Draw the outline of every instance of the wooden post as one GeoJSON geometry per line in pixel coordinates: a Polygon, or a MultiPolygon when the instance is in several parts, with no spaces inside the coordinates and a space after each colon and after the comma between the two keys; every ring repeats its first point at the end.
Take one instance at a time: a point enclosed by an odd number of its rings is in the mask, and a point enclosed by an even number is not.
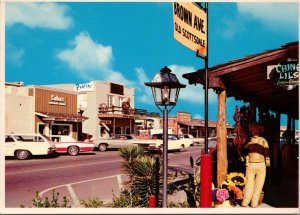
{"type": "Polygon", "coordinates": [[[226,90],[225,90],[218,92],[218,111],[217,132],[217,186],[220,186],[223,181],[225,180],[227,173],[228,164],[227,155],[227,139],[226,118],[226,90]]]}

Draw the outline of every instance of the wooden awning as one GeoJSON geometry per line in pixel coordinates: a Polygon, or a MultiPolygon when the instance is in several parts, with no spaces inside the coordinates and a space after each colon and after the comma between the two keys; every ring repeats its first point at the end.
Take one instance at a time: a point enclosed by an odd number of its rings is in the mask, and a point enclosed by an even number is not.
{"type": "MultiPolygon", "coordinates": [[[[180,124],[188,126],[200,127],[204,127],[205,125],[205,124],[204,120],[196,119],[190,121],[189,122],[185,121],[178,121],[178,124],[180,124]]],[[[217,124],[217,122],[215,121],[208,121],[208,127],[215,128],[216,128],[217,124]]],[[[229,124],[230,123],[226,124],[226,127],[229,128],[234,128],[229,124]]]]}
{"type": "MultiPolygon", "coordinates": [[[[271,65],[278,65],[278,63],[286,63],[287,61],[294,60],[298,61],[299,53],[298,42],[292,42],[294,43],[283,44],[279,49],[268,50],[258,54],[251,55],[241,59],[237,59],[221,65],[217,65],[208,69],[209,87],[215,90],[226,90],[228,97],[233,97],[237,100],[242,100],[245,102],[255,102],[257,106],[265,107],[271,110],[288,115],[296,119],[300,118],[298,112],[299,106],[299,84],[294,89],[290,90],[277,86],[269,79],[267,79],[267,67],[271,65]]],[[[184,74],[183,77],[189,80],[189,84],[196,84],[198,83],[204,85],[205,81],[205,69],[201,69],[195,72],[184,74]]]]}
{"type": "Polygon", "coordinates": [[[82,116],[78,114],[74,114],[60,113],[42,112],[35,112],[36,115],[42,117],[42,120],[45,121],[57,121],[74,122],[82,122],[88,119],[88,117],[82,116]]]}

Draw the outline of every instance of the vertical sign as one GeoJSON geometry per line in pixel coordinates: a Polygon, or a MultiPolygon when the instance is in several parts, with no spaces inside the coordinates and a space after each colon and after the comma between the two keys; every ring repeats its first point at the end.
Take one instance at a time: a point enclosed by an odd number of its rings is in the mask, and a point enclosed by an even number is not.
{"type": "Polygon", "coordinates": [[[191,2],[173,2],[173,11],[174,33],[174,38],[188,48],[204,56],[207,56],[207,16],[205,11],[201,8],[191,2]]]}

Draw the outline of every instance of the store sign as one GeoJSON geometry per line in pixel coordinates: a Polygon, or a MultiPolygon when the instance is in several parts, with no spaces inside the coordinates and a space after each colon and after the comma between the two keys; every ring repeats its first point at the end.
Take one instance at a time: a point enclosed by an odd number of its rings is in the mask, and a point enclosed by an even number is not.
{"type": "Polygon", "coordinates": [[[106,124],[111,124],[113,122],[110,120],[101,120],[100,123],[101,125],[101,123],[106,124]]]}
{"type": "Polygon", "coordinates": [[[50,101],[48,103],[52,105],[58,105],[63,106],[67,105],[65,103],[65,99],[62,97],[57,96],[53,95],[50,96],[50,101]]]}
{"type": "Polygon", "coordinates": [[[174,38],[188,48],[204,56],[207,56],[207,15],[205,11],[193,3],[191,2],[173,2],[173,11],[174,33],[174,38]]]}
{"type": "Polygon", "coordinates": [[[76,83],[75,88],[74,90],[78,92],[83,92],[94,91],[94,84],[90,82],[90,83],[77,84],[76,83]]]}
{"type": "Polygon", "coordinates": [[[184,122],[190,122],[191,121],[191,117],[190,113],[184,112],[177,112],[177,121],[184,122]]]}
{"type": "Polygon", "coordinates": [[[267,71],[268,75],[267,74],[267,79],[269,79],[277,86],[282,87],[288,90],[292,90],[293,89],[299,84],[299,63],[297,62],[288,62],[284,63],[279,63],[276,65],[271,65],[267,67],[267,71]]]}

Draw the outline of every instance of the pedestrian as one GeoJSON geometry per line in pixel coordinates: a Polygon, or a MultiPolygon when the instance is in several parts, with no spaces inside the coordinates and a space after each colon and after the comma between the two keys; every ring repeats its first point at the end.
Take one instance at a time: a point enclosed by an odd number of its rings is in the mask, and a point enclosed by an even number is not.
{"type": "Polygon", "coordinates": [[[251,207],[257,207],[260,199],[266,176],[266,167],[270,167],[270,155],[268,143],[266,139],[260,136],[264,132],[264,128],[261,124],[254,123],[250,125],[249,131],[250,129],[251,138],[249,142],[247,143],[246,148],[247,154],[245,158],[246,172],[247,182],[245,186],[244,193],[244,197],[242,203],[242,207],[247,207],[251,201],[251,207]]]}

